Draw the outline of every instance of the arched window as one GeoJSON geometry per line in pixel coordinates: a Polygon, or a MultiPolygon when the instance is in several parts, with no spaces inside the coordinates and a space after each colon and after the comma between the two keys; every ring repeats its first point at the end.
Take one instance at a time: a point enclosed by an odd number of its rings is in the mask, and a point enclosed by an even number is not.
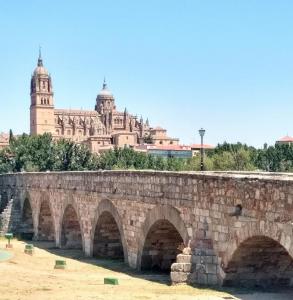
{"type": "Polygon", "coordinates": [[[41,103],[43,106],[44,103],[43,98],[41,98],[41,103]]]}

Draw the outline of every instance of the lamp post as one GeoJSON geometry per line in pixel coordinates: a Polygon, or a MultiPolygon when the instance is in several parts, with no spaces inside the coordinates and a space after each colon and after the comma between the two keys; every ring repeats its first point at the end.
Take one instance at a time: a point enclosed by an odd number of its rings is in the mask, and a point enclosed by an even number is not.
{"type": "Polygon", "coordinates": [[[199,131],[200,137],[201,137],[201,141],[200,156],[201,154],[200,169],[202,171],[204,171],[204,158],[203,143],[203,138],[205,133],[205,129],[201,128],[199,131]]]}

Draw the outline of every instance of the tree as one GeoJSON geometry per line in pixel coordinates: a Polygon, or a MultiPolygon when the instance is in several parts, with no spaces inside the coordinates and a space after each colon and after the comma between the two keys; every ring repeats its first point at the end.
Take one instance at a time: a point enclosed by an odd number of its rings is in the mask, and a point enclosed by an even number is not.
{"type": "Polygon", "coordinates": [[[144,139],[144,143],[149,144],[153,144],[153,136],[150,134],[149,134],[145,136],[144,139]]]}
{"type": "Polygon", "coordinates": [[[11,128],[9,131],[9,144],[12,144],[15,140],[12,130],[11,128]]]}
{"type": "Polygon", "coordinates": [[[55,157],[53,165],[53,170],[68,171],[72,171],[91,170],[96,169],[98,163],[96,155],[91,154],[90,150],[84,145],[79,145],[69,140],[61,139],[55,143],[54,148],[54,157],[55,157]]]}

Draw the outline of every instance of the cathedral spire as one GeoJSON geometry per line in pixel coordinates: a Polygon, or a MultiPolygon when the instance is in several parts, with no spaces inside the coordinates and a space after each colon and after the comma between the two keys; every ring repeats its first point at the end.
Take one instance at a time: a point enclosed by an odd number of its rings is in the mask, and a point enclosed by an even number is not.
{"type": "Polygon", "coordinates": [[[39,50],[38,65],[40,67],[44,66],[43,65],[43,63],[41,53],[41,47],[40,45],[39,50]]]}
{"type": "Polygon", "coordinates": [[[104,76],[103,89],[103,90],[107,89],[107,85],[105,77],[104,76]]]}

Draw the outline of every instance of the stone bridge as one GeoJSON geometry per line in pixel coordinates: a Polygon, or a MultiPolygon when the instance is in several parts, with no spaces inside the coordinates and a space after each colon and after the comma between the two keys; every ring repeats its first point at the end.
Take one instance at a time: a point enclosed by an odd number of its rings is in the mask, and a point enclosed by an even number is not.
{"type": "Polygon", "coordinates": [[[293,175],[256,173],[198,173],[139,171],[100,171],[98,172],[61,172],[9,174],[0,176],[0,209],[2,225],[2,232],[13,231],[24,237],[55,242],[57,247],[82,249],[86,256],[102,257],[122,259],[132,267],[139,269],[171,272],[171,279],[173,283],[185,282],[190,283],[214,285],[268,286],[293,286],[293,241],[292,237],[293,223],[293,175]]]}

